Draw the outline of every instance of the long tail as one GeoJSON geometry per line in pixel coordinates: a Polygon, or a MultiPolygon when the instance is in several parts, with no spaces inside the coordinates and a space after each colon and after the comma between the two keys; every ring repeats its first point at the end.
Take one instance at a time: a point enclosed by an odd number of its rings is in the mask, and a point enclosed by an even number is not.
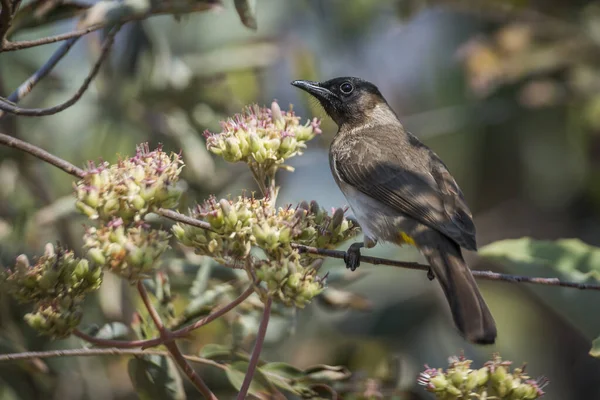
{"type": "Polygon", "coordinates": [[[497,331],[494,319],[479,291],[478,287],[472,274],[462,256],[460,247],[451,240],[440,234],[434,241],[429,241],[428,245],[420,248],[429,262],[437,279],[440,283],[447,298],[455,324],[463,336],[471,342],[478,344],[494,344],[497,335],[497,331]]]}

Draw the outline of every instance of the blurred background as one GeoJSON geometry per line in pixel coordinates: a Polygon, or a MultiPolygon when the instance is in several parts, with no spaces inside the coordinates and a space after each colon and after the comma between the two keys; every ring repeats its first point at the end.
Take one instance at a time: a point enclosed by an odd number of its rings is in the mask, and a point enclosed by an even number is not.
{"type": "MultiPolygon", "coordinates": [[[[87,160],[117,161],[117,154],[132,155],[138,142],[163,143],[167,151],[182,151],[186,166],[183,177],[187,190],[179,210],[185,210],[213,193],[219,197],[256,187],[245,165],[224,163],[206,152],[203,131],[219,132],[219,122],[252,101],[267,106],[275,98],[284,109],[290,102],[302,118],[323,117],[323,134],[312,141],[304,155],[291,160],[296,172],[279,172],[280,204],[314,200],[328,208],[347,204],[330,175],[326,151],[337,128],[309,98],[288,83],[295,79],[324,80],[339,76],[358,76],[376,84],[408,129],[438,153],[460,184],[474,214],[480,248],[498,240],[527,237],[546,240],[577,238],[590,245],[600,245],[600,2],[580,0],[351,0],[258,0],[256,8],[257,32],[242,26],[232,1],[225,0],[221,11],[181,16],[162,16],[127,24],[118,35],[110,60],[78,103],[60,114],[41,118],[2,118],[0,132],[25,139],[82,167],[87,160]]],[[[296,314],[294,320],[270,326],[263,358],[302,367],[321,363],[347,366],[355,375],[345,385],[364,392],[365,378],[380,381],[384,398],[433,399],[415,380],[424,366],[445,367],[449,356],[463,352],[479,366],[496,351],[516,364],[527,362],[531,376],[548,376],[547,400],[600,399],[600,361],[588,355],[592,341],[600,332],[600,294],[592,291],[480,281],[481,289],[497,321],[499,337],[496,346],[475,348],[461,339],[455,331],[439,286],[421,272],[363,264],[346,288],[357,294],[355,306],[340,307],[321,300],[296,314]],[[291,322],[295,334],[286,333],[291,322]]],[[[46,241],[57,241],[80,250],[83,219],[73,208],[71,176],[17,151],[0,147],[0,266],[11,267],[17,254],[40,254],[46,241]]],[[[0,399],[136,399],[127,374],[125,357],[47,359],[42,364],[0,363],[0,399]]],[[[78,88],[98,54],[102,33],[86,35],[43,82],[21,104],[40,108],[60,103],[78,88]]],[[[26,309],[0,293],[0,352],[79,347],[76,339],[54,342],[39,336],[21,321],[26,309]]],[[[109,275],[98,295],[89,300],[84,322],[130,321],[135,305],[129,287],[109,275]]],[[[46,61],[58,45],[49,45],[0,55],[0,94],[7,96],[46,61]]],[[[471,268],[526,275],[586,279],[576,273],[600,268],[588,254],[582,254],[571,267],[562,269],[522,262],[491,262],[469,253],[471,268]]],[[[43,22],[43,18],[16,29],[11,40],[26,40],[73,30],[74,20],[43,22]]],[[[226,342],[225,326],[215,323],[199,331],[187,345],[191,354],[207,343],[226,342]]],[[[423,261],[416,250],[383,245],[363,253],[400,260],[423,261]]],[[[210,387],[224,398],[234,398],[220,371],[201,369],[210,387]]],[[[342,273],[344,265],[338,260],[327,260],[324,268],[342,273]]],[[[564,254],[544,254],[539,256],[558,262],[564,254]]],[[[187,284],[175,274],[174,286],[187,284]]]]}

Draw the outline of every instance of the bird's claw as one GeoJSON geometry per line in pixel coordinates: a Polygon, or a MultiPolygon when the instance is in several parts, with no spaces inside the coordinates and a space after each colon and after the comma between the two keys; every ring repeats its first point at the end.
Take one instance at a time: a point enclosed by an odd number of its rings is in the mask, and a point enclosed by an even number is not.
{"type": "Polygon", "coordinates": [[[360,260],[361,254],[360,249],[363,245],[358,243],[350,246],[346,252],[344,256],[344,260],[347,268],[354,272],[360,265],[360,260]]]}
{"type": "Polygon", "coordinates": [[[427,278],[431,281],[433,281],[435,278],[435,276],[431,267],[428,270],[427,274],[427,278]]]}

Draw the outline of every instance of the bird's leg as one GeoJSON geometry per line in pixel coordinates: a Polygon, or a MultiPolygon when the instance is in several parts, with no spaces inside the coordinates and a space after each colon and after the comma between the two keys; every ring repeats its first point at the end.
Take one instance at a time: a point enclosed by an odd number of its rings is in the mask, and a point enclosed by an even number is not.
{"type": "Polygon", "coordinates": [[[346,252],[344,259],[347,268],[353,271],[360,266],[360,260],[361,254],[360,249],[364,247],[368,248],[372,248],[377,244],[377,240],[365,236],[364,242],[356,242],[351,245],[346,252]]]}
{"type": "Polygon", "coordinates": [[[431,267],[429,267],[428,270],[427,274],[427,278],[431,281],[433,281],[435,278],[435,276],[431,267]]]}
{"type": "Polygon", "coordinates": [[[365,246],[364,242],[355,242],[349,247],[344,256],[344,260],[346,264],[346,268],[348,268],[352,271],[359,267],[361,254],[359,250],[365,246]]]}

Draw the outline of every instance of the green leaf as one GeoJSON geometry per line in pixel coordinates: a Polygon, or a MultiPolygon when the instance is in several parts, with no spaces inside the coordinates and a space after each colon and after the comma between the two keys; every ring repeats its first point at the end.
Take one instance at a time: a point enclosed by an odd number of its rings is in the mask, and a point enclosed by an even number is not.
{"type": "Polygon", "coordinates": [[[309,387],[305,385],[299,385],[298,381],[304,377],[304,372],[289,364],[281,362],[272,362],[260,367],[260,370],[271,383],[282,389],[299,395],[309,389],[309,387]]]}
{"type": "MultiPolygon", "coordinates": [[[[504,240],[492,243],[480,249],[478,254],[485,258],[502,263],[510,273],[548,278],[557,278],[562,280],[582,282],[600,279],[600,249],[589,245],[578,239],[564,239],[553,241],[536,240],[526,237],[519,239],[504,240]]],[[[523,288],[534,292],[552,309],[558,312],[586,335],[594,338],[600,329],[600,320],[589,316],[589,303],[597,300],[596,292],[588,291],[580,291],[576,292],[568,288],[554,288],[550,290],[541,285],[523,285],[523,288]]]]}
{"type": "Polygon", "coordinates": [[[257,0],[234,0],[235,7],[238,14],[242,23],[247,27],[253,30],[257,30],[256,10],[256,6],[257,0]]]}
{"type": "Polygon", "coordinates": [[[92,6],[90,4],[68,1],[51,1],[39,0],[20,7],[13,20],[11,27],[8,32],[9,37],[16,32],[20,30],[40,27],[66,19],[74,18],[79,15],[92,6]]]}
{"type": "Polygon", "coordinates": [[[315,365],[304,370],[305,375],[305,379],[308,379],[312,381],[325,382],[330,382],[343,380],[347,379],[351,376],[351,372],[345,367],[341,366],[315,365]]]}
{"type": "MultiPolygon", "coordinates": [[[[274,391],[272,385],[262,372],[257,368],[253,377],[248,393],[261,399],[272,399],[271,395],[274,391]]],[[[227,377],[236,390],[240,390],[244,380],[248,367],[248,362],[240,361],[229,365],[226,370],[227,377]]]]}
{"type": "Polygon", "coordinates": [[[589,352],[589,353],[592,357],[599,358],[600,358],[600,336],[592,341],[592,347],[589,352]]]}
{"type": "Polygon", "coordinates": [[[230,359],[232,355],[232,351],[230,347],[224,345],[216,344],[206,344],[201,350],[199,354],[200,357],[209,359],[213,360],[220,359],[230,359]]]}
{"type": "Polygon", "coordinates": [[[578,239],[565,239],[554,241],[544,241],[527,238],[504,240],[487,245],[479,250],[479,254],[484,257],[501,261],[508,261],[521,264],[529,264],[533,266],[539,266],[550,267],[569,276],[573,280],[583,281],[591,277],[600,280],[600,249],[586,244],[578,239]]]}
{"type": "Polygon", "coordinates": [[[130,378],[139,398],[143,400],[185,400],[186,396],[184,391],[182,379],[173,361],[168,357],[154,355],[150,356],[136,357],[130,360],[128,366],[128,370],[130,378]]]}

